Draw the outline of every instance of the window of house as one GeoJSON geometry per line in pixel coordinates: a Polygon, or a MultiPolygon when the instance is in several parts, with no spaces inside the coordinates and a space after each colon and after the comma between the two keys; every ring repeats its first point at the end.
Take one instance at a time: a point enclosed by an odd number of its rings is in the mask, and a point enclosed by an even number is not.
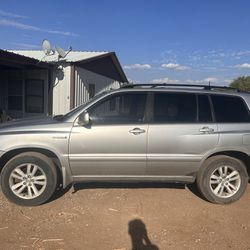
{"type": "Polygon", "coordinates": [[[89,99],[93,98],[95,95],[95,84],[89,84],[88,87],[89,95],[89,99]]]}
{"type": "Polygon", "coordinates": [[[22,111],[23,105],[23,84],[22,80],[9,80],[8,83],[8,110],[11,110],[22,111]]]}
{"type": "Polygon", "coordinates": [[[198,95],[198,118],[199,122],[212,122],[212,114],[209,99],[207,95],[198,95]]]}
{"type": "Polygon", "coordinates": [[[93,124],[122,124],[137,123],[141,123],[144,121],[144,117],[146,100],[146,93],[125,93],[123,94],[113,95],[100,103],[89,109],[90,118],[93,124]]]}
{"type": "Polygon", "coordinates": [[[197,115],[196,96],[193,94],[179,93],[155,93],[154,98],[154,119],[153,117],[154,122],[159,123],[185,123],[196,122],[197,118],[197,115]]]}
{"type": "Polygon", "coordinates": [[[42,80],[30,79],[25,81],[25,112],[30,113],[44,113],[44,81],[42,80]]]}
{"type": "Polygon", "coordinates": [[[231,96],[213,95],[211,96],[212,100],[216,119],[217,122],[228,123],[234,123],[249,122],[250,120],[249,113],[247,108],[243,100],[239,97],[231,96]]]}

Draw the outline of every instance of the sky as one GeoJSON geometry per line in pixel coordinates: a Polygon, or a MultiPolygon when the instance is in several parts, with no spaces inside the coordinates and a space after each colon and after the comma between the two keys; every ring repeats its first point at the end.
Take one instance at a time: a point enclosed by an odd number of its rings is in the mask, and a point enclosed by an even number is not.
{"type": "Polygon", "coordinates": [[[94,51],[115,51],[125,72],[128,79],[135,83],[173,83],[200,84],[227,85],[234,79],[240,76],[250,75],[250,1],[246,0],[150,0],[70,0],[45,0],[41,1],[27,0],[0,0],[0,49],[41,49],[42,39],[48,39],[53,46],[57,45],[65,49],[72,45],[73,50],[94,51]]]}

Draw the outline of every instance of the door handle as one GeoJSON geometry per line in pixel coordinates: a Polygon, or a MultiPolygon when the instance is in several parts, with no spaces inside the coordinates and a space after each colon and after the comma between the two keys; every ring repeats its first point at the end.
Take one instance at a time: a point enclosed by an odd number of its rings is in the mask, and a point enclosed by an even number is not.
{"type": "Polygon", "coordinates": [[[199,130],[201,133],[205,133],[209,134],[210,133],[214,133],[214,129],[212,128],[206,127],[204,127],[199,130]]]}
{"type": "Polygon", "coordinates": [[[135,129],[129,130],[129,133],[131,133],[135,135],[139,135],[139,134],[147,132],[143,129],[137,128],[133,128],[135,129]]]}

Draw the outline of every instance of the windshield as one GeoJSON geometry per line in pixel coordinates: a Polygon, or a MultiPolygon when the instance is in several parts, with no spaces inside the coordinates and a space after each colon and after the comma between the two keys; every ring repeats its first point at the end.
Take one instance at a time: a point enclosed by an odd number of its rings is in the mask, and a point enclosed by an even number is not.
{"type": "Polygon", "coordinates": [[[88,101],[81,105],[73,109],[69,112],[62,116],[63,121],[64,120],[69,118],[77,113],[86,106],[92,102],[99,98],[107,93],[107,90],[106,92],[102,92],[98,94],[92,98],[88,100],[88,101]]]}

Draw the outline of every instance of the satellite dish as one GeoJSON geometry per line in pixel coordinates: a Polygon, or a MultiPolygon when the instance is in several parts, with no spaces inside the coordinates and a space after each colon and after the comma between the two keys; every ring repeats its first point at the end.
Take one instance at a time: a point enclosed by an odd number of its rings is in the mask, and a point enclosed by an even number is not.
{"type": "Polygon", "coordinates": [[[44,39],[42,43],[42,48],[46,56],[47,54],[47,56],[50,55],[51,51],[52,51],[50,42],[46,39],[44,39]]]}
{"type": "Polygon", "coordinates": [[[64,58],[70,53],[68,52],[72,51],[72,47],[70,46],[68,51],[66,52],[61,48],[57,46],[55,48],[58,54],[58,61],[60,58],[64,58]]]}
{"type": "Polygon", "coordinates": [[[67,54],[63,49],[57,46],[55,48],[59,56],[59,58],[65,58],[67,54]]]}

